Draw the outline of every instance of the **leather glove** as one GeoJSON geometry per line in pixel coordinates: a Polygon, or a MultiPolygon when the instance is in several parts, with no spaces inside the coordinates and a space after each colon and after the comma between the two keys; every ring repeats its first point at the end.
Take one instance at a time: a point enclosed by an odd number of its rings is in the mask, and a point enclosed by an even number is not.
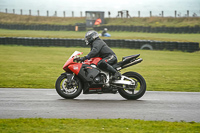
{"type": "Polygon", "coordinates": [[[77,61],[83,62],[87,59],[84,55],[84,57],[78,58],[77,61]]]}

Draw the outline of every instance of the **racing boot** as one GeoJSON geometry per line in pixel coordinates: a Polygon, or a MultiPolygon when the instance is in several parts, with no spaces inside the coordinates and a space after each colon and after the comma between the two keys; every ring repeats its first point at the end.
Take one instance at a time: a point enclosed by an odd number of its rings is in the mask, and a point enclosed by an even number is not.
{"type": "Polygon", "coordinates": [[[120,80],[121,78],[121,74],[117,71],[116,71],[112,79],[115,80],[120,80]]]}
{"type": "Polygon", "coordinates": [[[107,70],[112,73],[112,79],[115,80],[120,80],[121,78],[121,74],[111,66],[112,65],[107,64],[107,70]]]}

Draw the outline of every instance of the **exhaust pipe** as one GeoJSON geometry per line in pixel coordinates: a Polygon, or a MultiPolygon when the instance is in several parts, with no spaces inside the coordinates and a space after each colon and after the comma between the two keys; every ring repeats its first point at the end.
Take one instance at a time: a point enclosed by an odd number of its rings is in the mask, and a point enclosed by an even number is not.
{"type": "Polygon", "coordinates": [[[128,67],[139,63],[143,61],[143,59],[141,58],[139,58],[135,60],[130,62],[130,63],[126,64],[120,68],[123,68],[121,69],[128,67]]]}

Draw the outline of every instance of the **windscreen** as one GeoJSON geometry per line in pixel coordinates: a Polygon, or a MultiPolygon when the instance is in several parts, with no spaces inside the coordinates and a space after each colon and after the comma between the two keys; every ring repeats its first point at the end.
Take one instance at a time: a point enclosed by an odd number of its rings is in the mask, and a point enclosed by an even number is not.
{"type": "Polygon", "coordinates": [[[75,51],[70,57],[69,59],[73,57],[74,56],[79,55],[83,54],[81,53],[83,52],[75,51]]]}

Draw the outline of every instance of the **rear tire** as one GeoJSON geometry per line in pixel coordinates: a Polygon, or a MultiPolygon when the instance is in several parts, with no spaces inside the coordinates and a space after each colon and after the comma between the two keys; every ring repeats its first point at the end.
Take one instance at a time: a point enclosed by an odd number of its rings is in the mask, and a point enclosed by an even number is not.
{"type": "Polygon", "coordinates": [[[80,79],[79,78],[75,76],[73,80],[69,83],[67,80],[67,76],[66,75],[62,75],[60,76],[59,76],[57,80],[55,85],[57,93],[62,97],[66,99],[71,99],[75,98],[80,95],[81,91],[82,93],[82,88],[80,79]]]}
{"type": "Polygon", "coordinates": [[[135,86],[131,86],[125,85],[124,84],[123,89],[119,89],[118,91],[120,95],[126,99],[131,100],[136,100],[142,97],[146,91],[146,83],[144,78],[139,74],[135,72],[127,72],[123,74],[123,75],[128,77],[134,80],[135,81],[137,85],[135,86]]]}

